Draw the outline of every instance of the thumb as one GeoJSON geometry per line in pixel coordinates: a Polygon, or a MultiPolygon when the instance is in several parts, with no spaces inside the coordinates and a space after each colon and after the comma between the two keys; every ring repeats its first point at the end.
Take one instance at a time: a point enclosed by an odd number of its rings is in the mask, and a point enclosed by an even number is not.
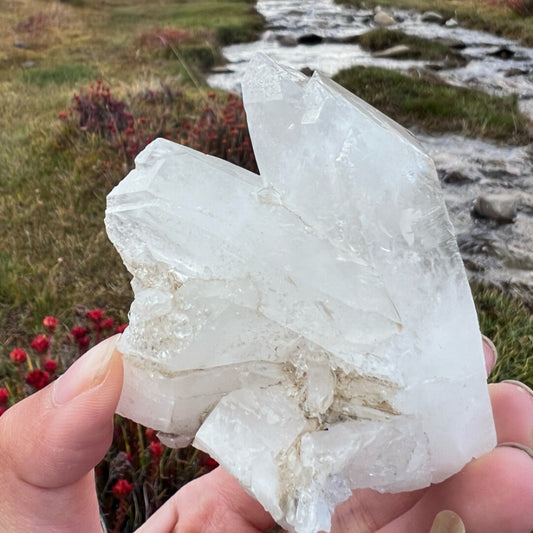
{"type": "Polygon", "coordinates": [[[0,483],[10,489],[0,503],[0,511],[17,514],[24,509],[23,515],[29,510],[23,501],[30,501],[32,512],[42,517],[47,514],[44,509],[39,509],[39,504],[43,507],[53,493],[68,500],[79,501],[77,512],[83,514],[82,505],[93,510],[95,501],[93,468],[102,459],[111,443],[113,432],[113,416],[122,388],[123,373],[121,355],[115,349],[119,335],[106,340],[94,347],[78,360],[57,381],[8,409],[0,419],[0,483]]]}

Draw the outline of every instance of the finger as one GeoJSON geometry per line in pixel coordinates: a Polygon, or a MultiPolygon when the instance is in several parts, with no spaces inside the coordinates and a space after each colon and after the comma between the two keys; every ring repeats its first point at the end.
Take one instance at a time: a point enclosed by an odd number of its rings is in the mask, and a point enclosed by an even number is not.
{"type": "Polygon", "coordinates": [[[414,533],[426,533],[430,530],[434,517],[443,509],[452,510],[461,517],[468,533],[527,533],[533,528],[533,459],[521,450],[509,447],[500,447],[483,457],[469,463],[461,472],[442,483],[431,487],[414,507],[406,513],[380,530],[379,533],[397,533],[402,530],[414,533]]]}
{"type": "Polygon", "coordinates": [[[351,498],[336,507],[332,520],[332,528],[331,533],[372,533],[409,510],[425,493],[426,489],[415,491],[392,494],[382,493],[368,489],[353,490],[351,498]]]}
{"type": "Polygon", "coordinates": [[[0,514],[3,520],[14,515],[19,520],[26,520],[28,527],[13,530],[37,530],[32,520],[39,520],[39,531],[58,530],[60,523],[68,523],[69,516],[75,515],[76,523],[87,523],[85,531],[91,531],[92,520],[99,525],[99,514],[94,488],[93,468],[104,456],[111,442],[113,417],[122,387],[122,363],[120,354],[114,350],[117,337],[107,340],[92,349],[75,363],[55,382],[10,408],[0,419],[0,486],[10,486],[0,502],[0,514]],[[47,529],[52,522],[55,528],[47,529]]]}
{"type": "Polygon", "coordinates": [[[191,532],[200,533],[211,533],[215,531],[222,533],[262,533],[275,525],[274,520],[254,498],[246,493],[235,478],[219,467],[213,471],[189,483],[182,488],[139,529],[137,533],[150,533],[154,531],[175,531],[181,533],[191,532]]]}
{"type": "Polygon", "coordinates": [[[498,443],[509,442],[516,442],[524,445],[533,448],[533,392],[525,385],[516,381],[505,381],[500,383],[489,385],[489,391],[497,434],[498,443]]]}
{"type": "Polygon", "coordinates": [[[486,336],[482,335],[482,339],[483,351],[485,359],[485,364],[486,368],[487,376],[490,374],[496,363],[498,356],[497,350],[493,342],[486,336]]]}

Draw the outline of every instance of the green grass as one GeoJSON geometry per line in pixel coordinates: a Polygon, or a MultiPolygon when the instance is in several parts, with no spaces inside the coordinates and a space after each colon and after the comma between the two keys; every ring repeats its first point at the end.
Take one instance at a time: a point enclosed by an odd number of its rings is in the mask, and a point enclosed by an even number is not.
{"type": "Polygon", "coordinates": [[[527,128],[527,119],[519,112],[515,97],[499,97],[464,88],[454,87],[441,83],[412,77],[395,71],[373,67],[356,67],[340,71],[334,78],[337,82],[406,127],[438,132],[458,132],[471,136],[481,136],[513,142],[527,142],[530,138],[527,128]]]}
{"type": "MultiPolygon", "coordinates": [[[[254,37],[264,22],[246,0],[177,2],[173,0],[159,0],[156,5],[144,1],[96,0],[89,2],[41,2],[34,0],[19,0],[0,20],[0,168],[0,353],[5,354],[17,339],[26,339],[38,326],[44,315],[70,316],[72,307],[78,304],[104,307],[118,319],[124,319],[131,300],[129,276],[106,235],[103,223],[106,195],[125,174],[122,156],[96,136],[80,135],[79,131],[67,131],[57,115],[70,106],[74,95],[101,77],[117,97],[131,102],[148,90],[167,86],[187,94],[188,107],[179,110],[204,109],[197,86],[206,91],[201,71],[221,61],[220,47],[222,43],[254,37]],[[177,50],[182,62],[173,54],[141,46],[140,37],[145,32],[167,27],[184,28],[191,32],[192,38],[177,50]],[[44,14],[42,27],[38,32],[15,29],[39,13],[44,14]],[[21,63],[30,60],[36,62],[34,69],[22,70],[21,63]],[[24,41],[29,47],[23,49],[12,46],[15,40],[24,41]]],[[[172,118],[177,111],[163,102],[140,110],[172,118]]]]}
{"type": "Polygon", "coordinates": [[[400,31],[391,29],[381,28],[376,28],[360,36],[357,42],[364,49],[374,52],[381,51],[399,45],[405,45],[409,47],[409,51],[402,57],[430,61],[440,61],[445,60],[452,61],[458,65],[462,65],[467,62],[461,55],[444,45],[420,37],[408,35],[400,31]]]}
{"type": "Polygon", "coordinates": [[[473,293],[478,313],[481,331],[493,341],[499,352],[498,360],[490,377],[491,381],[495,382],[507,379],[516,379],[522,381],[533,389],[533,314],[531,309],[525,305],[520,298],[511,296],[498,289],[479,286],[473,286],[473,293]]]}
{"type": "Polygon", "coordinates": [[[420,11],[432,10],[441,13],[445,18],[455,17],[462,26],[475,29],[486,31],[515,40],[521,41],[524,45],[533,46],[533,16],[524,16],[516,13],[507,7],[505,1],[477,0],[372,0],[335,0],[337,3],[368,7],[374,7],[378,5],[385,7],[393,7],[407,9],[416,9],[420,11]]]}
{"type": "Polygon", "coordinates": [[[51,85],[69,84],[71,86],[77,83],[93,79],[98,76],[98,71],[93,65],[81,64],[68,64],[64,65],[59,65],[48,68],[34,68],[27,70],[22,73],[22,82],[35,85],[41,88],[51,85]]]}

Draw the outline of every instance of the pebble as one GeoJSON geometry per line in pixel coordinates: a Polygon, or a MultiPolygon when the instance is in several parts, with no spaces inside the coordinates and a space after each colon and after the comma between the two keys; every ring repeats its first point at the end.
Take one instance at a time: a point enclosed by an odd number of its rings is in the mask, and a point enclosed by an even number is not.
{"type": "Polygon", "coordinates": [[[496,195],[482,195],[476,198],[474,205],[474,215],[501,223],[508,223],[513,222],[516,217],[518,208],[518,200],[516,196],[505,194],[498,194],[496,195]]]}

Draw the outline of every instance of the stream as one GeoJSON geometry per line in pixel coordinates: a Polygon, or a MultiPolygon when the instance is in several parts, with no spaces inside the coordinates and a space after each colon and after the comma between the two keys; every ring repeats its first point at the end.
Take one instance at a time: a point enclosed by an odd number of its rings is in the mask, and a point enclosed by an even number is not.
{"type": "MultiPolygon", "coordinates": [[[[397,20],[393,28],[416,36],[439,40],[455,47],[467,61],[465,65],[453,67],[443,64],[428,64],[423,61],[381,57],[377,58],[357,45],[345,42],[376,27],[373,10],[354,8],[335,4],[330,0],[258,0],[256,7],[266,20],[266,30],[258,41],[225,47],[222,51],[228,62],[227,67],[209,76],[208,81],[214,87],[239,92],[241,78],[250,58],[258,51],[266,53],[279,62],[297,69],[317,70],[330,77],[342,69],[358,65],[375,66],[403,71],[414,68],[431,72],[450,84],[483,90],[498,95],[517,94],[520,110],[533,119],[533,49],[523,47],[515,42],[486,33],[463,28],[454,19],[440,21],[412,10],[392,9],[385,11],[397,20]]],[[[451,134],[439,135],[416,134],[435,162],[470,281],[486,282],[517,291],[533,305],[533,146],[510,146],[451,134]],[[507,210],[507,219],[503,221],[497,214],[507,210]],[[486,217],[475,216],[474,204],[477,200],[477,210],[486,217]]]]}

